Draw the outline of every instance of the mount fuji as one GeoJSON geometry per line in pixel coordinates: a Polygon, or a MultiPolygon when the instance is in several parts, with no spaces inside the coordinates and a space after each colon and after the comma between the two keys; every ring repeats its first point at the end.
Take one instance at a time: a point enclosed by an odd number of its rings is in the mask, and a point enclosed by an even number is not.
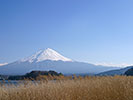
{"type": "Polygon", "coordinates": [[[115,69],[119,69],[115,67],[97,66],[99,65],[97,65],[81,62],[74,61],[70,59],[65,57],[53,50],[49,48],[45,50],[41,50],[29,57],[16,61],[12,63],[7,64],[2,66],[0,66],[0,74],[3,75],[23,75],[34,70],[38,70],[45,71],[52,70],[63,73],[64,74],[78,74],[91,73],[95,74],[106,71],[115,69]]]}
{"type": "Polygon", "coordinates": [[[55,51],[49,48],[45,49],[47,50],[41,50],[36,53],[33,55],[27,58],[25,58],[19,61],[24,62],[30,62],[31,63],[36,62],[40,62],[45,60],[58,61],[58,60],[65,61],[72,61],[72,60],[65,57],[61,55],[55,51]]]}

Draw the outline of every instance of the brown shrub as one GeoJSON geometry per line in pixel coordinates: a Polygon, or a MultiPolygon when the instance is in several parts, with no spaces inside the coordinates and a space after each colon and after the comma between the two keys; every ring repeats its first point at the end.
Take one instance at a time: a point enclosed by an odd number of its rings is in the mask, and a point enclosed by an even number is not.
{"type": "MultiPolygon", "coordinates": [[[[74,77],[76,78],[72,80],[68,79],[64,80],[49,81],[45,82],[45,81],[35,84],[35,83],[22,84],[18,86],[14,86],[14,85],[8,87],[6,86],[2,86],[0,89],[0,100],[133,100],[133,77],[129,76],[130,77],[124,76],[116,76],[112,77],[83,77],[85,78],[79,77],[74,77]]],[[[63,79],[63,75],[61,78],[63,79]]]]}

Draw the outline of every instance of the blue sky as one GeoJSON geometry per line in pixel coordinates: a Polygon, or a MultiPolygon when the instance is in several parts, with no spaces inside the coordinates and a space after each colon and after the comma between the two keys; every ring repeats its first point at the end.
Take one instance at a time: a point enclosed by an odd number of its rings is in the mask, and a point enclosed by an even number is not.
{"type": "Polygon", "coordinates": [[[40,49],[51,48],[57,51],[65,56],[78,61],[82,61],[94,63],[103,63],[101,62],[119,64],[123,63],[132,64],[133,62],[133,5],[133,0],[1,0],[0,3],[0,63],[11,62],[22,58],[31,55],[40,49]]]}

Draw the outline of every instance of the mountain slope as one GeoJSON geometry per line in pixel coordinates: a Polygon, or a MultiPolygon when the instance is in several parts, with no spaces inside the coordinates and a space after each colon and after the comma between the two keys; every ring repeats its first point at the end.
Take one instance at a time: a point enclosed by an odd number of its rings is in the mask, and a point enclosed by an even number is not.
{"type": "Polygon", "coordinates": [[[133,67],[129,69],[123,74],[129,76],[133,76],[133,67]]]}
{"type": "Polygon", "coordinates": [[[91,64],[80,62],[72,62],[56,61],[46,60],[44,61],[35,63],[25,62],[16,62],[3,66],[0,67],[0,74],[5,75],[23,75],[34,70],[40,70],[45,71],[52,70],[63,73],[64,74],[70,74],[85,73],[96,73],[94,74],[101,72],[114,69],[117,69],[113,67],[98,66],[91,64]]]}
{"type": "Polygon", "coordinates": [[[60,72],[64,74],[72,74],[89,73],[99,73],[105,71],[111,70],[113,69],[117,69],[114,67],[98,66],[91,64],[80,62],[72,61],[72,60],[61,55],[55,51],[49,48],[45,50],[41,50],[33,55],[27,58],[22,59],[12,63],[10,63],[6,65],[0,67],[0,74],[5,75],[23,75],[34,70],[38,70],[43,71],[53,70],[57,72],[60,72]]]}
{"type": "Polygon", "coordinates": [[[128,67],[115,70],[106,71],[98,74],[97,75],[104,76],[108,75],[106,76],[110,75],[112,76],[115,75],[124,75],[125,72],[129,69],[133,68],[133,66],[130,66],[128,67]]]}
{"type": "Polygon", "coordinates": [[[72,60],[65,57],[61,55],[55,51],[49,48],[45,49],[47,50],[41,50],[31,56],[27,58],[21,59],[20,62],[27,62],[27,61],[31,63],[34,62],[40,62],[46,60],[59,61],[57,60],[68,61],[72,61],[72,60]]]}

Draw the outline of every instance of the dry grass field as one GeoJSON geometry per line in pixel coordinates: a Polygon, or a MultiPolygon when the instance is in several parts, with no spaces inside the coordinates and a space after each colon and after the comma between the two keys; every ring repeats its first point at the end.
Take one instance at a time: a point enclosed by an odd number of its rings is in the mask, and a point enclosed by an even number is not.
{"type": "Polygon", "coordinates": [[[13,85],[8,87],[6,86],[1,86],[0,89],[0,100],[133,100],[133,77],[129,76],[130,77],[124,76],[115,76],[113,77],[87,77],[83,78],[81,77],[73,79],[63,79],[56,81],[42,81],[42,82],[37,84],[29,83],[22,84],[18,86],[17,87],[13,85]]]}

